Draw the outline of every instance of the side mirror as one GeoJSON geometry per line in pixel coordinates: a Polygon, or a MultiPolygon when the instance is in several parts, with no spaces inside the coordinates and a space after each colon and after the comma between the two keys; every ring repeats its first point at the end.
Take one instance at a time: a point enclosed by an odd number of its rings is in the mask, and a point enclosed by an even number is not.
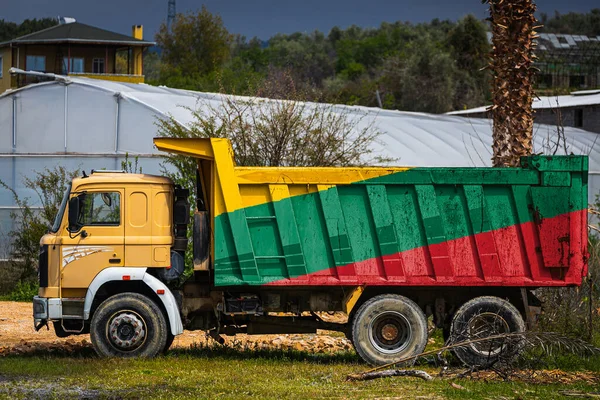
{"type": "Polygon", "coordinates": [[[68,207],[68,228],[69,232],[77,232],[79,229],[78,221],[79,217],[80,205],[80,201],[79,197],[74,197],[69,200],[68,207]]]}

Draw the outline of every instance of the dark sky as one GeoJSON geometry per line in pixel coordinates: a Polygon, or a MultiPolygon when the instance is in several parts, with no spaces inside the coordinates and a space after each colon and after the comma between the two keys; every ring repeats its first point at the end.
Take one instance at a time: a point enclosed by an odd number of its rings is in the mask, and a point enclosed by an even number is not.
{"type": "MultiPolygon", "coordinates": [[[[184,12],[198,9],[204,3],[210,11],[221,15],[227,28],[233,33],[239,33],[248,37],[257,36],[262,39],[267,39],[275,33],[310,32],[316,29],[327,32],[334,26],[346,27],[353,24],[365,27],[375,27],[384,21],[392,22],[398,20],[416,22],[429,21],[434,18],[455,20],[470,13],[481,19],[486,16],[486,6],[479,0],[276,0],[211,0],[207,1],[177,0],[177,12],[184,12]]],[[[168,0],[0,0],[0,19],[19,22],[26,18],[66,16],[74,17],[80,22],[127,34],[131,34],[131,24],[143,24],[145,28],[145,39],[152,39],[161,22],[166,19],[168,0]]],[[[570,11],[586,12],[600,4],[595,0],[538,0],[538,11],[552,14],[556,9],[563,14],[570,11]]]]}

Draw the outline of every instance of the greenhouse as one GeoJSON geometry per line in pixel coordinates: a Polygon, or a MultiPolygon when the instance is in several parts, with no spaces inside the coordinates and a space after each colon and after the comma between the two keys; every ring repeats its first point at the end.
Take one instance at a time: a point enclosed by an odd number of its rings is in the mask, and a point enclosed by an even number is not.
{"type": "MultiPolygon", "coordinates": [[[[127,153],[131,158],[137,156],[144,173],[159,174],[161,169],[160,153],[153,147],[152,138],[158,135],[157,119],[171,116],[183,126],[193,121],[193,110],[206,110],[223,105],[224,95],[197,92],[138,84],[130,84],[82,78],[52,76],[52,80],[5,92],[0,97],[0,179],[15,190],[20,197],[30,197],[32,205],[36,203],[35,193],[23,187],[23,177],[30,177],[37,171],[60,165],[72,170],[119,169],[127,153]]],[[[491,121],[484,119],[470,119],[454,116],[395,111],[353,106],[335,106],[312,103],[307,107],[326,107],[333,112],[342,113],[356,120],[355,129],[371,126],[381,133],[372,146],[374,155],[394,159],[393,164],[409,166],[490,166],[492,136],[491,121]]],[[[600,154],[597,134],[574,128],[564,128],[568,153],[590,155],[590,202],[600,190],[600,154]]],[[[0,251],[8,252],[7,233],[14,228],[9,213],[17,207],[9,190],[0,189],[0,251]]],[[[556,126],[535,125],[535,152],[549,152],[556,135],[556,126]]],[[[235,97],[235,101],[269,102],[275,100],[235,97]]],[[[564,153],[564,146],[559,146],[558,154],[564,153]]],[[[0,258],[8,256],[0,252],[0,258]]]]}

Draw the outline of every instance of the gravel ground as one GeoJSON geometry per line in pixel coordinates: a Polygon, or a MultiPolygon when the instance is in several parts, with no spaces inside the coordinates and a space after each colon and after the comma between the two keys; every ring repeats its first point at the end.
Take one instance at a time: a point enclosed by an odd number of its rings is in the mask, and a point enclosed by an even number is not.
{"type": "MultiPolygon", "coordinates": [[[[27,352],[47,350],[51,352],[62,348],[73,349],[91,346],[89,335],[78,335],[64,339],[60,339],[55,336],[53,329],[42,328],[40,331],[36,332],[33,326],[32,311],[32,303],[10,302],[0,302],[0,355],[29,353],[27,352]]],[[[352,349],[351,343],[340,332],[320,331],[316,334],[274,335],[237,335],[233,337],[224,337],[228,345],[234,346],[247,345],[259,348],[288,349],[303,350],[318,352],[333,352],[352,349]]],[[[176,337],[172,347],[186,348],[194,344],[203,344],[213,340],[208,339],[203,331],[187,331],[176,337]]],[[[342,322],[346,318],[339,314],[332,316],[323,316],[331,321],[342,322]]]]}

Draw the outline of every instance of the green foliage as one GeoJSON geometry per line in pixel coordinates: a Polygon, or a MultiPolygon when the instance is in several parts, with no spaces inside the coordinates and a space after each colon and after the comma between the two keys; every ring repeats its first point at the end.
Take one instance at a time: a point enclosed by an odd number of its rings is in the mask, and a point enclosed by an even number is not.
{"type": "Polygon", "coordinates": [[[379,28],[365,29],[355,26],[344,29],[335,26],[327,35],[318,31],[310,33],[276,34],[266,43],[254,38],[249,40],[239,35],[230,35],[222,25],[221,19],[203,8],[197,14],[178,15],[171,34],[163,26],[155,39],[163,49],[162,57],[156,69],[156,55],[147,61],[149,81],[184,89],[288,99],[288,91],[264,90],[271,80],[280,80],[281,74],[287,74],[294,82],[295,91],[305,96],[300,100],[343,103],[354,105],[378,106],[376,92],[380,93],[385,108],[432,112],[445,112],[457,108],[479,106],[488,96],[487,72],[480,69],[486,65],[489,50],[484,23],[469,15],[459,22],[433,20],[429,23],[414,25],[405,22],[383,23],[379,28]],[[160,72],[158,80],[154,78],[157,68],[160,72]]]}
{"type": "Polygon", "coordinates": [[[158,83],[160,78],[161,58],[157,52],[153,51],[149,51],[144,54],[143,61],[143,70],[145,78],[145,82],[151,84],[158,83]]]}
{"type": "Polygon", "coordinates": [[[0,19],[0,42],[7,41],[22,36],[48,28],[58,24],[57,18],[43,18],[39,19],[33,18],[35,19],[26,19],[19,24],[13,22],[5,21],[4,19],[0,19]]]}
{"type": "Polygon", "coordinates": [[[51,169],[46,168],[42,171],[35,172],[32,178],[23,178],[23,186],[35,193],[40,204],[40,208],[31,206],[29,198],[20,198],[12,187],[0,181],[0,185],[11,192],[18,209],[11,213],[11,217],[16,224],[16,229],[9,233],[13,246],[10,257],[19,272],[19,280],[25,283],[34,281],[37,275],[37,268],[40,238],[47,232],[57,214],[66,187],[77,174],[77,171],[69,171],[60,165],[51,169]]]}
{"type": "Polygon", "coordinates": [[[566,14],[560,14],[557,10],[552,18],[545,13],[541,13],[540,21],[544,26],[540,31],[547,33],[578,34],[593,36],[600,35],[600,8],[594,8],[588,13],[580,13],[570,12],[566,14]]]}
{"type": "MultiPolygon", "coordinates": [[[[181,28],[168,35],[165,26],[157,36],[157,43],[168,48],[159,64],[160,78],[155,80],[153,72],[156,55],[148,61],[149,81],[186,89],[244,95],[255,95],[286,99],[287,92],[268,91],[260,93],[256,90],[275,76],[286,73],[294,80],[296,89],[305,96],[302,100],[322,102],[334,102],[375,107],[379,105],[376,94],[378,90],[384,108],[438,113],[479,106],[490,100],[490,75],[487,69],[490,47],[486,35],[489,27],[471,14],[456,22],[436,19],[428,23],[414,24],[403,22],[383,23],[377,28],[364,29],[354,25],[344,29],[335,26],[326,36],[323,32],[277,34],[264,43],[256,38],[248,39],[239,35],[229,35],[223,27],[220,18],[211,14],[204,7],[201,12],[179,17],[181,28]],[[195,40],[209,35],[211,40],[201,43],[195,40]],[[215,53],[206,54],[200,52],[218,48],[215,53]],[[202,24],[197,21],[209,21],[202,24]]],[[[571,13],[550,18],[542,14],[546,27],[541,31],[600,35],[600,8],[585,14],[571,13]]]]}
{"type": "Polygon", "coordinates": [[[136,154],[133,161],[130,160],[128,152],[126,152],[125,156],[125,160],[121,161],[121,166],[122,170],[128,173],[141,174],[142,174],[142,168],[139,164],[139,158],[136,154]]]}
{"type": "Polygon", "coordinates": [[[1,300],[13,301],[26,302],[31,302],[33,297],[38,294],[38,284],[34,281],[28,281],[24,282],[19,280],[14,288],[8,295],[0,297],[1,300]]]}
{"type": "Polygon", "coordinates": [[[182,86],[189,85],[190,80],[194,80],[219,69],[230,56],[230,48],[233,38],[224,26],[220,16],[211,14],[203,5],[201,10],[195,13],[178,14],[169,32],[165,23],[162,24],[159,31],[156,35],[156,41],[162,50],[161,70],[160,74],[161,80],[174,86],[182,86]]]}

